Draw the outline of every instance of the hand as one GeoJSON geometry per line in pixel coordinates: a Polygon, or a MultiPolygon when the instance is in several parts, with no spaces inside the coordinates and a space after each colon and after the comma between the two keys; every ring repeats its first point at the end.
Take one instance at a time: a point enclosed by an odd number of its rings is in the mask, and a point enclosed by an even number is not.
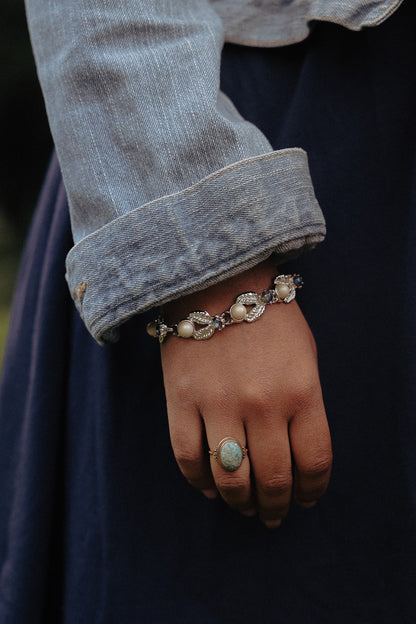
{"type": "MultiPolygon", "coordinates": [[[[288,512],[292,491],[297,502],[306,507],[312,506],[324,493],[328,484],[332,461],[331,443],[319,379],[315,341],[297,303],[293,301],[289,304],[277,304],[267,307],[262,317],[253,323],[243,323],[229,327],[205,341],[170,337],[161,347],[162,362],[172,447],[180,469],[189,482],[209,497],[215,497],[217,490],[230,506],[246,515],[258,514],[268,528],[277,528],[288,512]],[[248,455],[236,471],[228,473],[209,453],[224,437],[232,437],[248,448],[248,455]]],[[[267,261],[248,271],[220,284],[167,305],[163,313],[169,322],[183,318],[192,310],[206,310],[213,314],[221,312],[229,307],[237,294],[251,290],[260,292],[269,286],[277,270],[267,261]]]]}

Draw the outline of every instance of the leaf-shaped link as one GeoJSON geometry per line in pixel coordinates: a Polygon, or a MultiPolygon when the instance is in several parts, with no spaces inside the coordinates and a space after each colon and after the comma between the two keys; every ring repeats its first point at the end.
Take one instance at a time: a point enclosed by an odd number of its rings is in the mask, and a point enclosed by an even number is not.
{"type": "Polygon", "coordinates": [[[294,298],[295,300],[296,292],[296,291],[294,287],[290,287],[290,293],[283,301],[286,303],[290,303],[294,298]]]}
{"type": "Polygon", "coordinates": [[[207,325],[207,326],[199,330],[194,331],[193,335],[192,337],[196,340],[201,340],[206,339],[211,337],[215,331],[215,327],[212,325],[207,325]]]}
{"type": "Polygon", "coordinates": [[[248,312],[244,320],[248,322],[252,322],[258,319],[264,312],[266,307],[263,303],[259,303],[253,308],[248,312]]]}
{"type": "Polygon", "coordinates": [[[213,317],[207,312],[205,311],[198,311],[196,312],[192,312],[188,314],[188,319],[198,324],[202,325],[206,325],[211,322],[213,317]]]}
{"type": "Polygon", "coordinates": [[[288,286],[290,291],[288,295],[284,299],[280,299],[285,303],[289,303],[295,298],[296,294],[296,288],[293,279],[293,275],[278,275],[274,281],[275,287],[281,284],[288,286]]]}
{"type": "Polygon", "coordinates": [[[158,333],[157,335],[160,343],[163,343],[168,333],[169,329],[167,325],[163,323],[159,323],[158,326],[158,333]]]}
{"type": "MultiPolygon", "coordinates": [[[[192,311],[185,320],[200,326],[200,329],[194,329],[192,337],[197,340],[203,340],[211,337],[216,331],[220,331],[231,324],[241,322],[252,322],[257,320],[264,312],[267,305],[281,302],[289,303],[296,297],[296,289],[303,287],[303,279],[299,274],[290,275],[280,274],[273,280],[274,286],[260,294],[251,291],[240,294],[234,301],[241,306],[232,306],[220,315],[212,316],[206,311],[192,311]],[[277,290],[289,292],[287,296],[282,299],[277,290]],[[286,285],[285,289],[279,289],[279,285],[286,285]],[[249,310],[243,309],[249,305],[249,310]]],[[[152,323],[153,330],[147,332],[151,335],[155,335],[162,343],[171,332],[175,337],[179,335],[177,328],[179,323],[169,328],[161,317],[152,323]]]]}
{"type": "Polygon", "coordinates": [[[281,283],[291,286],[293,283],[293,277],[292,275],[288,275],[280,274],[282,275],[278,275],[274,280],[274,284],[281,283]]]}
{"type": "Polygon", "coordinates": [[[259,298],[257,293],[253,292],[249,292],[241,294],[237,297],[236,302],[245,304],[246,305],[255,305],[259,303],[259,298]]]}

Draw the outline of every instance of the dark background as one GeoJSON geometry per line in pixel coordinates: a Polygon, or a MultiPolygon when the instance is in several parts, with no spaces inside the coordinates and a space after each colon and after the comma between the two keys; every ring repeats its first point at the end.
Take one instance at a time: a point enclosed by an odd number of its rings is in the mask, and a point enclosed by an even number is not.
{"type": "Polygon", "coordinates": [[[7,327],[11,297],[19,259],[24,239],[42,182],[52,148],[52,144],[30,44],[30,40],[26,24],[24,2],[20,0],[3,0],[0,4],[0,49],[1,53],[0,84],[1,129],[0,142],[1,155],[0,172],[0,362],[2,354],[7,327]]]}

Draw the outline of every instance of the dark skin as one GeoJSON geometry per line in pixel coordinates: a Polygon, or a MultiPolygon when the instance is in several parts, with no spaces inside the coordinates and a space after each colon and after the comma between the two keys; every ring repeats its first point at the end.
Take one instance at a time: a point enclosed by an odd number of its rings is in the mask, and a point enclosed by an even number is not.
{"type": "MultiPolygon", "coordinates": [[[[327,489],[332,463],[331,442],[318,373],[316,345],[308,325],[297,303],[293,301],[289,304],[277,304],[267,307],[262,317],[252,324],[244,323],[227,328],[205,341],[170,337],[161,347],[162,362],[172,447],[179,466],[186,479],[209,498],[215,497],[218,492],[231,507],[248,516],[257,514],[268,528],[278,528],[288,512],[292,496],[303,507],[313,506],[327,489]],[[235,472],[227,472],[209,453],[224,437],[232,437],[249,448],[249,454],[235,472]]],[[[166,305],[163,313],[169,322],[185,318],[190,311],[203,310],[216,314],[228,309],[237,294],[248,291],[260,292],[269,286],[277,272],[271,261],[265,261],[254,268],[219,284],[166,305]]]]}

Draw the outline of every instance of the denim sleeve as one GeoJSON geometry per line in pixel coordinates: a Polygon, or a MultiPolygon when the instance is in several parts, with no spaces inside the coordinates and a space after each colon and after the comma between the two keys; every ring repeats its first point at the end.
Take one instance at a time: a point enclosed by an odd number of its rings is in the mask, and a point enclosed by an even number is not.
{"type": "Polygon", "coordinates": [[[289,45],[303,40],[307,37],[315,21],[331,22],[355,31],[368,27],[377,26],[390,17],[404,0],[263,0],[210,0],[213,7],[223,20],[225,28],[227,41],[249,46],[266,47],[289,45]]]}
{"type": "Polygon", "coordinates": [[[116,339],[116,328],[135,314],[217,282],[249,268],[275,252],[284,259],[316,244],[325,237],[325,223],[313,191],[305,152],[298,148],[275,151],[258,128],[244,120],[219,88],[220,60],[224,38],[222,21],[207,0],[122,0],[26,0],[28,20],[38,71],[69,202],[74,245],[67,257],[67,279],[73,299],[90,333],[101,344],[116,339]]]}

